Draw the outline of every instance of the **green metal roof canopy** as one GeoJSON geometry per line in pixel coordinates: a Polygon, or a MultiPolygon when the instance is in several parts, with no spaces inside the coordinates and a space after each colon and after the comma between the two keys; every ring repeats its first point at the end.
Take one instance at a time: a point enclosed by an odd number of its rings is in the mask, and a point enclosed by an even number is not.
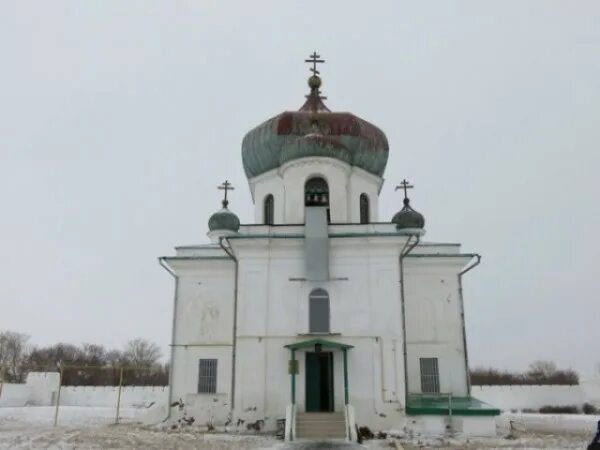
{"type": "Polygon", "coordinates": [[[455,415],[466,416],[497,416],[502,412],[498,409],[473,397],[463,397],[459,396],[450,398],[443,395],[432,396],[415,394],[409,394],[406,406],[406,413],[409,415],[448,415],[451,413],[455,415]]]}
{"type": "Polygon", "coordinates": [[[345,350],[349,349],[354,348],[354,346],[346,344],[339,343],[317,338],[306,341],[285,345],[284,347],[291,350],[295,350],[307,348],[314,348],[315,345],[319,344],[323,347],[335,349],[345,350]]]}

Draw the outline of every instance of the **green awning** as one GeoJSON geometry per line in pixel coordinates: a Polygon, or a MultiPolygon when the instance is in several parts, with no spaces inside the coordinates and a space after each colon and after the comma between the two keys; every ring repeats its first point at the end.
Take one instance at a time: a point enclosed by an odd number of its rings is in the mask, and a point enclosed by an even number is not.
{"type": "Polygon", "coordinates": [[[446,396],[433,396],[414,394],[410,394],[406,406],[406,413],[409,415],[449,415],[450,411],[453,415],[468,416],[496,416],[500,414],[500,410],[492,406],[473,397],[452,397],[451,400],[446,396]]]}
{"type": "Polygon", "coordinates": [[[322,348],[326,348],[344,350],[354,348],[354,346],[346,344],[338,343],[318,338],[283,346],[291,350],[295,350],[307,348],[314,348],[315,345],[320,344],[322,348]]]}

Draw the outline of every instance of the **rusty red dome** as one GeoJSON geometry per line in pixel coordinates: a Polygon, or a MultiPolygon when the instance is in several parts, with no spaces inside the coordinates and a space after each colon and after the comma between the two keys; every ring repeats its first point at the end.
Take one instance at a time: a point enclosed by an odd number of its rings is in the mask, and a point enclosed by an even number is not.
{"type": "Polygon", "coordinates": [[[319,89],[321,82],[319,77],[313,76],[308,80],[311,91],[304,105],[297,111],[286,111],[266,121],[246,134],[242,143],[242,158],[246,175],[251,178],[278,167],[289,161],[303,157],[318,156],[336,158],[378,176],[382,176],[388,159],[389,147],[385,134],[376,126],[348,112],[333,112],[324,104],[319,89]]]}

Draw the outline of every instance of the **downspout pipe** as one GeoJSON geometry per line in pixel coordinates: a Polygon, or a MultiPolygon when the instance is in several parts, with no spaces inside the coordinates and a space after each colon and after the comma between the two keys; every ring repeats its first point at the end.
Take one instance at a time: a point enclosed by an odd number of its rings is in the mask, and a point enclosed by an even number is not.
{"type": "Polygon", "coordinates": [[[176,332],[176,320],[178,297],[178,292],[179,278],[166,261],[166,257],[158,257],[159,264],[170,274],[174,277],[175,281],[172,324],[171,345],[170,363],[169,372],[168,400],[167,409],[168,412],[165,420],[168,420],[171,416],[171,405],[173,401],[172,396],[173,391],[174,367],[174,363],[175,357],[174,353],[176,348],[175,344],[176,332]]]}
{"type": "Polygon", "coordinates": [[[234,293],[233,316],[232,339],[231,386],[230,390],[231,394],[230,405],[230,410],[231,418],[233,418],[235,403],[235,389],[236,367],[237,335],[237,325],[238,303],[238,284],[239,262],[237,258],[232,251],[231,246],[226,237],[222,236],[219,239],[219,245],[234,263],[234,293]],[[227,241],[227,246],[223,245],[223,241],[227,241]]]}
{"type": "Polygon", "coordinates": [[[463,289],[462,278],[466,273],[473,269],[480,264],[481,260],[481,255],[477,254],[475,256],[476,260],[471,264],[469,265],[458,274],[458,287],[460,306],[460,310],[462,326],[462,332],[465,366],[467,385],[467,393],[470,398],[471,395],[471,381],[467,348],[466,331],[465,321],[464,306],[463,289]]]}
{"type": "Polygon", "coordinates": [[[406,321],[405,308],[405,289],[403,259],[419,244],[420,236],[418,235],[410,235],[400,253],[399,260],[400,287],[401,301],[402,326],[403,342],[404,373],[405,399],[405,408],[408,402],[408,396],[409,392],[408,383],[408,366],[407,343],[406,321]],[[411,240],[413,236],[417,239],[411,245],[411,240]]]}

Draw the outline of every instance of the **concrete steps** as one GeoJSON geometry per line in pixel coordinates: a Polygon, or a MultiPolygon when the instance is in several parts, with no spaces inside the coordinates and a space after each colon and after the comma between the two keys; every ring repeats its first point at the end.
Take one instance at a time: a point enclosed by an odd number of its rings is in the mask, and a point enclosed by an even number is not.
{"type": "Polygon", "coordinates": [[[298,413],[296,417],[296,435],[297,439],[346,439],[345,420],[343,412],[333,412],[331,413],[298,413]]]}

